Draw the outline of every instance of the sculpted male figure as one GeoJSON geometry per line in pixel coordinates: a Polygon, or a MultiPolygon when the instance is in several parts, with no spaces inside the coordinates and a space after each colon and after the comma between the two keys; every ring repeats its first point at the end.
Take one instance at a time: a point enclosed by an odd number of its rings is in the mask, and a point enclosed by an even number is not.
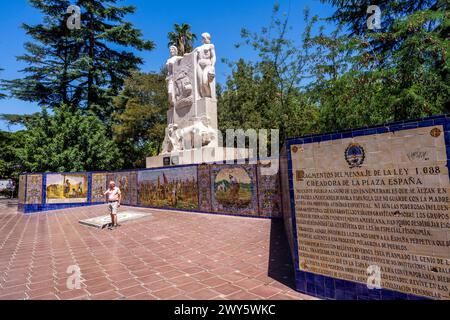
{"type": "Polygon", "coordinates": [[[166,79],[168,88],[169,100],[171,106],[174,106],[176,101],[175,96],[175,86],[174,71],[174,67],[175,63],[181,59],[183,58],[179,56],[178,55],[178,50],[176,46],[171,46],[170,49],[171,58],[168,59],[166,63],[167,70],[168,74],[166,79]]]}
{"type": "Polygon", "coordinates": [[[204,98],[207,97],[212,98],[212,93],[215,88],[212,88],[212,84],[215,78],[215,69],[216,59],[215,46],[211,42],[211,37],[209,33],[202,33],[202,41],[203,45],[195,49],[197,64],[197,76],[198,88],[200,97],[204,98]]]}

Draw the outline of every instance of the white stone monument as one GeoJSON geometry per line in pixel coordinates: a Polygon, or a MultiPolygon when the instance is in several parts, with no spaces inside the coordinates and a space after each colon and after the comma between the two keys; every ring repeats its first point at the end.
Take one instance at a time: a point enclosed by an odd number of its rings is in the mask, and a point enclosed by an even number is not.
{"type": "Polygon", "coordinates": [[[248,154],[247,150],[230,148],[224,148],[220,145],[222,140],[218,138],[218,130],[215,70],[216,58],[215,46],[211,42],[211,37],[209,33],[202,33],[202,45],[183,57],[178,56],[178,49],[174,46],[170,47],[171,58],[165,63],[168,71],[167,82],[170,107],[167,115],[168,121],[165,138],[163,143],[162,152],[159,156],[147,158],[147,168],[152,168],[172,165],[193,164],[247,158],[248,154]]]}

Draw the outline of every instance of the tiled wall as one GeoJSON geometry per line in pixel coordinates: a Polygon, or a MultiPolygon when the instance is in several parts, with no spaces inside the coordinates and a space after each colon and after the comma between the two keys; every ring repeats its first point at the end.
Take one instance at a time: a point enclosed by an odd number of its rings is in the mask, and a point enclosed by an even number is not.
{"type": "MultiPolygon", "coordinates": [[[[297,176],[293,169],[293,153],[304,152],[303,148],[299,147],[314,143],[319,143],[323,146],[330,146],[339,148],[339,139],[356,139],[360,141],[369,141],[375,143],[381,134],[393,133],[393,137],[401,137],[409,140],[411,135],[406,130],[425,128],[419,132],[425,132],[427,137],[436,135],[445,138],[444,155],[446,150],[447,158],[439,160],[450,169],[450,161],[448,157],[450,153],[450,118],[446,116],[438,116],[419,120],[394,123],[383,126],[367,128],[322,135],[316,135],[288,140],[286,147],[288,158],[281,157],[281,191],[284,210],[284,219],[286,232],[288,236],[294,260],[297,291],[324,299],[353,300],[381,300],[404,299],[410,300],[429,299],[423,296],[385,289],[382,284],[382,289],[369,289],[366,283],[356,282],[335,278],[311,272],[304,271],[305,267],[300,267],[299,258],[303,254],[298,248],[302,241],[302,235],[297,228],[297,215],[294,197],[294,179],[298,181],[303,181],[301,176],[297,176]],[[285,193],[290,193],[290,197],[284,197],[285,193]]],[[[342,161],[342,159],[336,160],[329,160],[339,156],[343,158],[344,154],[327,154],[323,149],[325,160],[319,164],[320,170],[324,170],[324,164],[331,171],[335,165],[335,161],[342,161]]],[[[391,151],[394,159],[399,156],[394,146],[391,151]]],[[[427,144],[432,156],[436,156],[431,149],[435,146],[427,144]]],[[[445,286],[449,284],[440,280],[435,283],[445,286]]],[[[387,156],[378,152],[375,156],[387,156]]],[[[315,167],[316,158],[311,165],[315,167]]],[[[305,161],[310,160],[305,154],[305,161]]]]}
{"type": "Polygon", "coordinates": [[[91,198],[91,203],[104,203],[106,199],[105,200],[104,192],[106,191],[108,183],[107,178],[107,174],[103,173],[93,173],[92,176],[91,198]]]}
{"type": "Polygon", "coordinates": [[[281,218],[281,199],[278,186],[280,181],[278,173],[268,176],[262,175],[260,165],[245,165],[207,164],[203,165],[180,166],[164,168],[117,172],[69,173],[28,174],[20,176],[20,184],[19,188],[23,188],[25,201],[18,206],[21,211],[28,213],[101,204],[105,202],[103,194],[107,188],[110,180],[115,181],[122,192],[123,205],[178,210],[195,211],[209,213],[271,218],[281,218]],[[86,177],[87,187],[83,185],[81,177],[86,177]]]}
{"type": "Polygon", "coordinates": [[[50,204],[79,203],[87,203],[89,191],[90,190],[89,183],[90,176],[86,173],[69,174],[63,173],[54,173],[50,174],[45,174],[44,194],[43,198],[45,198],[45,203],[50,204]]]}
{"type": "Polygon", "coordinates": [[[212,212],[212,203],[211,180],[211,165],[199,165],[198,168],[198,174],[199,196],[199,210],[206,212],[212,212]]]}
{"type": "Polygon", "coordinates": [[[282,218],[282,203],[280,191],[280,174],[278,173],[269,175],[270,172],[264,173],[263,170],[267,168],[268,164],[269,166],[276,165],[273,163],[268,163],[265,168],[263,164],[257,167],[257,176],[258,194],[260,215],[267,217],[273,217],[282,218]]]}
{"type": "Polygon", "coordinates": [[[122,203],[126,205],[135,206],[137,205],[138,198],[137,183],[137,171],[132,171],[130,172],[123,172],[109,173],[107,176],[107,184],[110,181],[115,181],[117,186],[119,187],[122,193],[122,203]]]}
{"type": "Polygon", "coordinates": [[[252,165],[212,165],[210,171],[212,201],[212,211],[216,213],[223,213],[240,215],[259,216],[258,207],[257,179],[256,166],[252,165]]]}
{"type": "Polygon", "coordinates": [[[197,166],[185,166],[183,167],[174,167],[162,169],[141,171],[138,172],[138,192],[139,196],[138,203],[139,207],[145,207],[173,209],[193,211],[199,211],[198,185],[197,180],[197,166]]]}
{"type": "Polygon", "coordinates": [[[291,202],[289,182],[288,167],[288,158],[286,148],[284,147],[281,153],[280,158],[280,190],[282,209],[283,218],[286,234],[292,255],[291,255],[294,260],[294,252],[295,248],[294,243],[294,236],[292,219],[291,202]]]}

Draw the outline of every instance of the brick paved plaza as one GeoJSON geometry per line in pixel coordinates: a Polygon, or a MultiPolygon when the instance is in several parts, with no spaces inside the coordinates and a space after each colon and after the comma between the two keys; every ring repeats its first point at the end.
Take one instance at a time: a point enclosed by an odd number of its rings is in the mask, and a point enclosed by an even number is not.
{"type": "Polygon", "coordinates": [[[146,299],[199,299],[312,299],[293,290],[293,269],[281,221],[165,211],[125,207],[120,210],[149,213],[149,217],[125,223],[117,230],[102,230],[81,225],[78,220],[104,215],[107,206],[80,208],[30,215],[19,214],[13,202],[9,207],[7,201],[0,199],[0,300],[21,299],[146,299]],[[68,290],[67,285],[67,268],[72,265],[79,265],[82,275],[82,285],[80,290],[68,290]]]}

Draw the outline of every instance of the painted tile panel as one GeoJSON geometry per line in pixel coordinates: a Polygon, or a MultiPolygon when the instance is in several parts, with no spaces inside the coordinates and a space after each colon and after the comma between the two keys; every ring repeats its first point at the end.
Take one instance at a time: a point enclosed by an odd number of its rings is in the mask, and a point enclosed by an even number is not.
{"type": "Polygon", "coordinates": [[[138,204],[141,206],[187,210],[199,210],[198,197],[197,170],[196,166],[191,167],[183,167],[144,171],[138,172],[139,198],[138,204]]]}
{"type": "Polygon", "coordinates": [[[256,178],[256,167],[253,165],[213,165],[211,168],[211,183],[212,205],[212,212],[221,213],[258,216],[258,206],[256,178]]]}
{"type": "Polygon", "coordinates": [[[42,191],[43,175],[41,174],[29,174],[31,175],[27,175],[26,198],[26,204],[29,204],[38,205],[42,204],[42,197],[43,189],[42,191]]]}

